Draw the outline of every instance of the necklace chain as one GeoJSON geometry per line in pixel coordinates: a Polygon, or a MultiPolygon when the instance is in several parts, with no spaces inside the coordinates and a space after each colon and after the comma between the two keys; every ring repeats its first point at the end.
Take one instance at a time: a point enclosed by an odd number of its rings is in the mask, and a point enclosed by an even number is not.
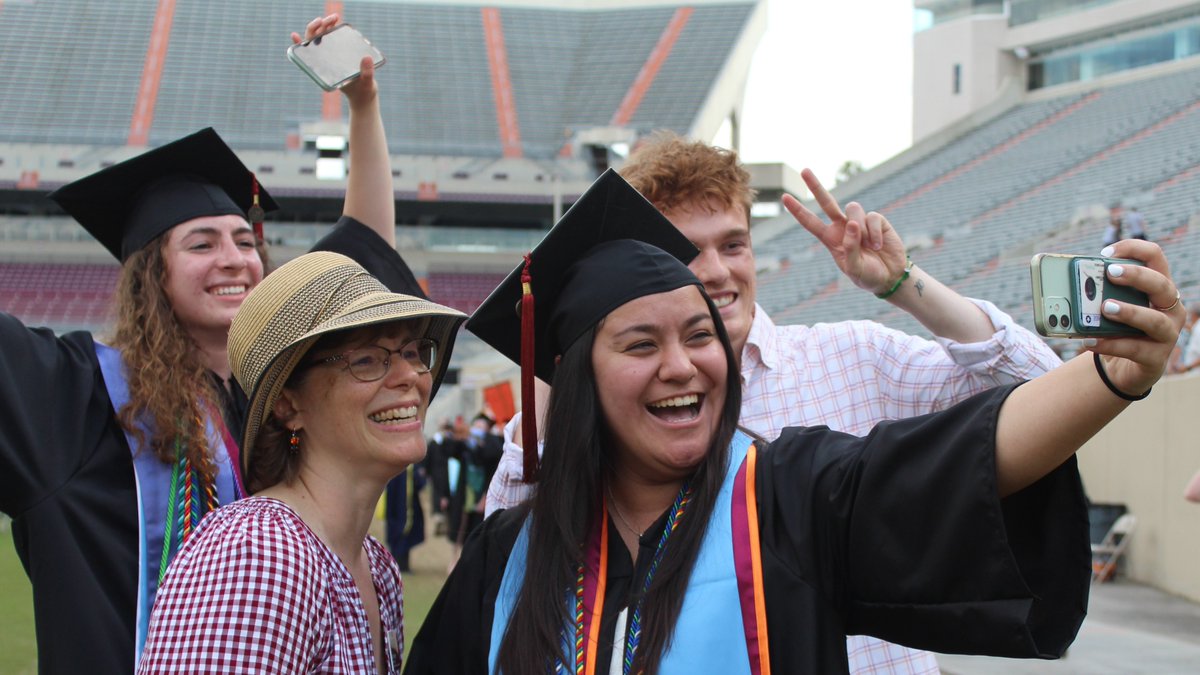
{"type": "Polygon", "coordinates": [[[639,531],[628,522],[622,514],[611,489],[611,484],[606,484],[606,489],[613,506],[613,511],[622,525],[626,528],[627,531],[633,534],[640,539],[646,530],[639,531]]]}

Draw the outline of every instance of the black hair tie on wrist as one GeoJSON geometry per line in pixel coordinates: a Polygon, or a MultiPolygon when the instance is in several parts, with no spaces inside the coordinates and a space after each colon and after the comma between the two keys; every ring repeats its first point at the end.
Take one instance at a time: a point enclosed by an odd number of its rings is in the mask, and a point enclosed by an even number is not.
{"type": "Polygon", "coordinates": [[[1142,400],[1149,396],[1152,390],[1152,387],[1141,394],[1136,396],[1127,394],[1118,389],[1111,381],[1107,375],[1100,354],[1093,352],[1095,366],[1101,380],[1112,393],[1119,398],[1126,401],[1133,402],[1142,400]]]}

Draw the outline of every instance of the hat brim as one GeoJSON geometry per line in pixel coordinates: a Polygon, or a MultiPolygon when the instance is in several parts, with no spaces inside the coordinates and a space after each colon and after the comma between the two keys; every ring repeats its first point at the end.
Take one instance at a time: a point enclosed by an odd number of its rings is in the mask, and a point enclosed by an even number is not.
{"type": "Polygon", "coordinates": [[[254,457],[254,446],[263,423],[274,407],[288,379],[302,358],[321,337],[328,334],[399,321],[428,320],[421,337],[433,338],[439,346],[438,361],[431,373],[432,381],[430,400],[435,396],[445,375],[459,328],[466,316],[455,310],[412,296],[382,292],[370,294],[359,299],[334,316],[285,346],[269,363],[250,394],[246,425],[242,448],[242,470],[247,472],[254,457]]]}

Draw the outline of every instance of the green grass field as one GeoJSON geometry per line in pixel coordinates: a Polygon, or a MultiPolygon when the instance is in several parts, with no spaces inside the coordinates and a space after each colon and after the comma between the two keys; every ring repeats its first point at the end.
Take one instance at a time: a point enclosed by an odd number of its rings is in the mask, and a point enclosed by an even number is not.
{"type": "MultiPolygon", "coordinates": [[[[0,529],[0,675],[34,675],[36,671],[36,655],[31,588],[14,549],[11,535],[5,522],[0,529]]],[[[413,550],[411,557],[412,571],[404,574],[406,652],[445,580],[446,568],[450,555],[450,546],[444,537],[435,537],[413,550]]],[[[382,523],[372,531],[382,541],[382,523]]]]}
{"type": "Polygon", "coordinates": [[[0,532],[0,673],[16,675],[36,674],[36,659],[31,588],[14,548],[11,534],[5,522],[0,532]]]}

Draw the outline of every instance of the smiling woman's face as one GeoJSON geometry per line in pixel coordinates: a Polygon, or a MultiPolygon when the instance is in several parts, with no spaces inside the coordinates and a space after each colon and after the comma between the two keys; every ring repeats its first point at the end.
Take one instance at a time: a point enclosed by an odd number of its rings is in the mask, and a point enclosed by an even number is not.
{"type": "Polygon", "coordinates": [[[262,262],[257,251],[253,232],[245,219],[238,216],[226,215],[196,218],[177,225],[167,232],[164,253],[167,268],[166,293],[180,322],[194,337],[211,333],[223,336],[250,290],[263,279],[262,262]]]}
{"type": "Polygon", "coordinates": [[[727,372],[726,357],[708,307],[698,286],[687,286],[672,291],[635,299],[611,312],[598,326],[592,352],[598,398],[607,424],[616,442],[617,471],[653,482],[673,482],[690,474],[702,461],[717,427],[724,401],[727,372]]]}
{"type": "Polygon", "coordinates": [[[404,358],[401,348],[424,336],[415,332],[418,322],[396,322],[384,332],[369,327],[349,333],[344,340],[328,347],[315,348],[305,358],[309,369],[299,383],[285,388],[275,412],[289,428],[302,430],[304,442],[304,461],[314,464],[319,462],[362,467],[365,475],[389,478],[424,457],[426,448],[423,432],[423,422],[432,387],[432,374],[426,369],[419,369],[404,358]],[[347,360],[363,347],[381,347],[389,352],[390,366],[379,380],[363,382],[352,374],[347,360]]]}

